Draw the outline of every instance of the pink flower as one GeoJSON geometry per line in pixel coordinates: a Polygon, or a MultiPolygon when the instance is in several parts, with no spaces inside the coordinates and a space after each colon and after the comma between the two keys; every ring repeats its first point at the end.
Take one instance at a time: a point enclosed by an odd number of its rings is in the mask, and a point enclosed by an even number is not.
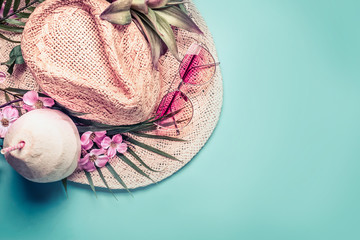
{"type": "Polygon", "coordinates": [[[92,150],[82,158],[80,159],[78,163],[80,168],[89,172],[91,172],[95,170],[97,168],[94,166],[101,167],[99,168],[104,167],[109,160],[109,157],[103,154],[106,152],[104,149],[94,149],[92,150]]]}
{"type": "Polygon", "coordinates": [[[101,146],[105,149],[107,149],[107,154],[110,158],[115,156],[117,151],[118,152],[121,153],[125,153],[127,150],[127,144],[122,142],[122,136],[119,134],[112,136],[112,139],[109,138],[111,137],[105,137],[101,143],[101,146]]]}
{"type": "Polygon", "coordinates": [[[47,107],[51,107],[54,105],[54,101],[52,98],[44,97],[39,97],[38,93],[34,91],[28,91],[23,97],[23,102],[26,104],[22,107],[26,110],[29,111],[36,109],[41,109],[47,107]]]}
{"type": "Polygon", "coordinates": [[[0,72],[0,83],[3,83],[6,79],[6,74],[4,72],[0,72]]]}
{"type": "Polygon", "coordinates": [[[0,114],[0,137],[3,138],[4,138],[11,124],[19,117],[19,113],[18,110],[10,106],[8,106],[3,108],[0,114]]]}
{"type": "Polygon", "coordinates": [[[106,132],[107,131],[93,132],[89,131],[84,133],[83,134],[81,137],[81,145],[84,150],[88,150],[92,148],[94,143],[95,142],[100,148],[102,140],[105,138],[106,132]]]}

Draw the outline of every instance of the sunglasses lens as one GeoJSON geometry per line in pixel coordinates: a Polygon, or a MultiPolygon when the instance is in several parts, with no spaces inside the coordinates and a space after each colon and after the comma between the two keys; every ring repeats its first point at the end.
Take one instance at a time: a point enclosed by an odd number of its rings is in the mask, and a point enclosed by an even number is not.
{"type": "Polygon", "coordinates": [[[161,118],[155,123],[160,126],[165,128],[172,129],[180,129],[188,125],[191,120],[193,112],[192,102],[180,91],[175,91],[167,94],[163,98],[156,113],[157,118],[161,118]]]}
{"type": "Polygon", "coordinates": [[[197,44],[192,44],[188,50],[182,62],[181,61],[179,72],[183,82],[193,84],[197,84],[201,85],[209,81],[213,76],[215,72],[216,68],[215,62],[213,56],[203,47],[197,44]]]}

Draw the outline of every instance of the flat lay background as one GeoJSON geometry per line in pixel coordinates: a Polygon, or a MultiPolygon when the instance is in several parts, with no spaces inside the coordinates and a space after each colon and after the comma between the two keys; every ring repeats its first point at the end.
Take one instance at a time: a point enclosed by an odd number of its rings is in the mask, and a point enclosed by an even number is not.
{"type": "Polygon", "coordinates": [[[360,27],[360,1],[342,0],[238,0],[216,1],[194,0],[213,34],[219,54],[224,81],[224,103],[222,115],[218,126],[203,150],[182,170],[170,178],[156,185],[133,191],[134,198],[124,192],[117,193],[118,202],[109,192],[99,190],[97,199],[87,186],[70,184],[67,198],[60,183],[46,184],[37,184],[26,181],[8,166],[2,157],[0,161],[0,239],[155,239],[160,240],[207,239],[285,240],[360,239],[360,127],[360,27]]]}

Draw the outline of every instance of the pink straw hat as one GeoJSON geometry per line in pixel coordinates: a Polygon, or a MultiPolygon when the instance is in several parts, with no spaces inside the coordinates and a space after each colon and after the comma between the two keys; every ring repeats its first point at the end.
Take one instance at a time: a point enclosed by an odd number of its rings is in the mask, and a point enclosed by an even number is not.
{"type": "MultiPolygon", "coordinates": [[[[153,116],[163,97],[174,85],[173,80],[179,81],[179,61],[168,52],[160,58],[158,69],[154,67],[149,45],[142,33],[134,22],[126,26],[115,25],[101,19],[100,15],[110,4],[104,0],[48,0],[37,6],[27,22],[21,40],[22,53],[26,64],[17,67],[12,76],[8,76],[2,87],[13,87],[46,92],[52,98],[67,108],[80,113],[87,113],[84,118],[107,124],[126,125],[139,123],[153,116]]],[[[191,160],[207,141],[216,126],[221,111],[223,90],[220,70],[218,66],[208,85],[197,86],[185,85],[181,89],[191,100],[193,111],[192,118],[188,125],[179,131],[180,135],[175,131],[155,130],[155,134],[160,132],[186,140],[186,142],[179,142],[133,136],[134,139],[170,154],[182,161],[175,161],[135,146],[136,153],[155,171],[150,171],[135,161],[134,163],[156,182],[163,180],[179,170],[191,160]]],[[[187,12],[204,34],[200,35],[176,28],[174,29],[180,57],[184,57],[188,49],[194,42],[202,45],[209,51],[217,63],[217,55],[213,40],[205,23],[193,3],[189,1],[186,5],[187,12]]],[[[146,186],[154,182],[139,173],[116,157],[109,161],[129,189],[146,186]]],[[[0,62],[6,61],[10,50],[16,45],[0,39],[0,62]]],[[[104,167],[103,174],[109,186],[113,189],[123,188],[108,170],[104,167]]],[[[84,171],[77,170],[67,179],[74,182],[88,184],[84,171]]],[[[90,173],[95,186],[106,187],[97,171],[90,173]]],[[[0,65],[0,71],[5,72],[6,68],[0,65]]],[[[129,159],[134,160],[130,154],[129,159]]]]}

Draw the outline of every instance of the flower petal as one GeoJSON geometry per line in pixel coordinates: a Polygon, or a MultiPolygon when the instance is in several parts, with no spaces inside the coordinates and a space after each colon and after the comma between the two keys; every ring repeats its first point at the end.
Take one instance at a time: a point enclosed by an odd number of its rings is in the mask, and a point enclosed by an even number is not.
{"type": "Polygon", "coordinates": [[[117,145],[117,151],[120,153],[125,153],[127,150],[127,144],[125,143],[121,143],[117,145]]]}
{"type": "Polygon", "coordinates": [[[8,130],[8,127],[3,127],[1,124],[0,127],[0,138],[4,138],[8,130]]]}
{"type": "Polygon", "coordinates": [[[39,99],[38,93],[34,91],[28,91],[28,92],[24,94],[23,98],[23,102],[28,105],[31,106],[35,105],[35,104],[39,99]]]}
{"type": "Polygon", "coordinates": [[[24,104],[23,107],[23,109],[27,110],[25,111],[30,111],[36,109],[32,106],[24,104]]]}
{"type": "Polygon", "coordinates": [[[78,161],[79,165],[83,165],[87,163],[88,161],[89,163],[89,158],[90,154],[86,154],[84,157],[79,159],[78,161]]]}
{"type": "Polygon", "coordinates": [[[5,118],[9,120],[11,122],[15,120],[19,117],[19,113],[18,110],[10,106],[6,106],[8,107],[3,108],[2,112],[3,116],[3,118],[5,118]]]}
{"type": "Polygon", "coordinates": [[[116,149],[112,147],[110,147],[107,151],[107,155],[111,158],[115,156],[116,154],[116,149]]]}
{"type": "Polygon", "coordinates": [[[118,135],[113,136],[112,141],[117,144],[121,143],[122,142],[122,138],[121,134],[116,134],[118,135]]]}
{"type": "Polygon", "coordinates": [[[106,133],[106,131],[97,131],[99,132],[95,132],[96,137],[103,138],[101,137],[105,137],[106,133]]]}
{"type": "Polygon", "coordinates": [[[109,157],[105,155],[100,155],[102,156],[99,156],[95,162],[96,166],[100,167],[100,168],[105,166],[108,161],[109,161],[109,157]]]}
{"type": "Polygon", "coordinates": [[[53,99],[52,98],[42,97],[39,99],[44,103],[42,104],[46,107],[52,107],[55,103],[53,99]]]}
{"type": "Polygon", "coordinates": [[[110,137],[106,137],[102,140],[101,145],[101,147],[105,149],[108,149],[110,147],[111,141],[110,137]]]}
{"type": "Polygon", "coordinates": [[[89,140],[88,142],[83,144],[83,142],[81,145],[82,149],[87,150],[89,150],[93,147],[94,143],[93,142],[89,140]]]}
{"type": "Polygon", "coordinates": [[[81,140],[81,145],[84,150],[88,150],[92,148],[93,147],[93,143],[90,139],[90,135],[93,133],[90,131],[83,133],[80,140],[81,140]]]}
{"type": "Polygon", "coordinates": [[[97,137],[94,138],[94,142],[100,147],[101,147],[101,143],[102,141],[106,136],[106,131],[102,131],[98,132],[95,132],[95,136],[97,137]]]}
{"type": "Polygon", "coordinates": [[[90,138],[90,135],[93,133],[90,131],[83,133],[81,137],[81,143],[87,144],[90,138]]]}
{"type": "Polygon", "coordinates": [[[3,83],[6,79],[6,74],[4,72],[0,72],[0,83],[3,83]]]}
{"type": "Polygon", "coordinates": [[[107,151],[103,149],[94,149],[90,151],[90,154],[98,156],[103,154],[107,151]]]}
{"type": "Polygon", "coordinates": [[[81,165],[82,169],[87,170],[85,171],[91,172],[95,171],[96,168],[95,167],[94,163],[90,161],[88,162],[84,165],[81,165]]]}

